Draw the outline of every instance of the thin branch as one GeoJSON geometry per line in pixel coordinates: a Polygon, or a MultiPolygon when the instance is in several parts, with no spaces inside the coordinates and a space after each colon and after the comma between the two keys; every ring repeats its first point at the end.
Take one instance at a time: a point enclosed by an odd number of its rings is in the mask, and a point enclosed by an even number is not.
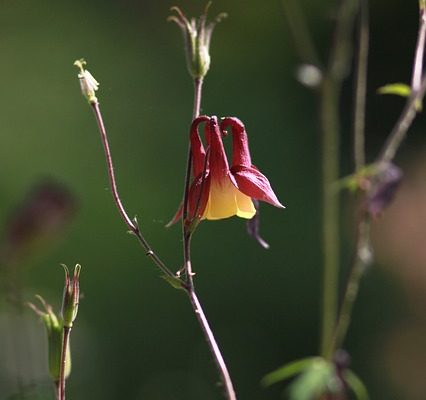
{"type": "Polygon", "coordinates": [[[214,360],[216,364],[217,368],[220,373],[222,382],[224,386],[226,397],[229,400],[236,400],[236,397],[231,378],[229,373],[225,362],[222,355],[206,317],[196,294],[194,290],[190,291],[187,291],[196,316],[202,328],[214,360]]]}
{"type": "Polygon", "coordinates": [[[364,166],[366,161],[365,150],[365,122],[366,100],[367,78],[369,35],[369,21],[368,0],[360,0],[359,9],[359,38],[357,59],[355,93],[354,131],[354,149],[355,171],[359,171],[364,166]]]}
{"type": "Polygon", "coordinates": [[[412,91],[418,91],[421,86],[421,78],[423,71],[424,49],[425,45],[426,27],[425,2],[424,0],[419,0],[419,28],[413,68],[412,81],[411,85],[412,91]]]}
{"type": "Polygon", "coordinates": [[[426,74],[424,74],[418,91],[412,93],[407,102],[396,124],[389,135],[377,159],[377,162],[389,162],[394,158],[397,151],[403,140],[405,139],[407,132],[411,125],[417,113],[418,106],[422,101],[425,95],[426,89],[426,74]]]}
{"type": "MultiPolygon", "coordinates": [[[[360,283],[366,269],[373,259],[370,238],[370,219],[366,211],[361,209],[360,214],[361,214],[357,229],[356,250],[355,258],[353,263],[344,296],[333,338],[327,353],[329,357],[342,345],[346,336],[352,316],[353,307],[357,297],[360,283]]],[[[421,77],[423,66],[423,57],[425,41],[425,0],[420,0],[420,23],[413,70],[412,89],[411,95],[408,100],[396,124],[390,134],[377,160],[377,164],[390,162],[394,157],[399,147],[414,119],[426,91],[426,74],[421,77]]],[[[360,153],[355,156],[359,157],[356,162],[358,168],[362,167],[360,160],[364,155],[360,153]]],[[[361,0],[361,19],[363,15],[362,7],[367,5],[362,3],[367,0],[361,0]]],[[[361,28],[360,33],[360,46],[361,46],[363,30],[361,28]]],[[[358,79],[358,86],[363,80],[358,79]]],[[[360,48],[360,59],[361,57],[361,47],[360,48]]],[[[361,131],[357,133],[361,136],[361,131]]]]}
{"type": "Polygon", "coordinates": [[[352,266],[339,315],[334,334],[333,339],[327,352],[327,357],[332,357],[335,351],[342,345],[349,327],[351,319],[353,306],[356,300],[361,279],[362,278],[367,267],[371,264],[373,257],[370,240],[370,220],[366,212],[362,212],[357,230],[356,250],[355,258],[352,266]]]}
{"type": "Polygon", "coordinates": [[[98,102],[98,101],[90,103],[95,115],[104,149],[109,179],[113,198],[120,215],[129,229],[137,238],[144,250],[146,255],[151,258],[160,270],[167,276],[174,278],[176,278],[174,273],[170,271],[153,250],[141,232],[137,223],[136,219],[132,221],[128,215],[123,205],[119,195],[116,181],[112,159],[107,134],[98,102]]]}

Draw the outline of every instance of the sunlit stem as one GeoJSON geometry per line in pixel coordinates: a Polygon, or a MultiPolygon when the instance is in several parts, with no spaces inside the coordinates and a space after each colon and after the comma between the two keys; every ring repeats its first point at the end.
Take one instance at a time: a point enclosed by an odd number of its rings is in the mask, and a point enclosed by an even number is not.
{"type": "Polygon", "coordinates": [[[418,104],[421,103],[425,95],[426,89],[426,73],[421,80],[420,89],[412,94],[408,100],[397,122],[388,137],[377,160],[378,163],[384,163],[389,162],[394,158],[396,153],[402,142],[405,138],[408,130],[418,112],[418,104]]]}
{"type": "Polygon", "coordinates": [[[423,71],[424,50],[425,46],[426,26],[426,9],[424,0],[419,0],[419,26],[418,35],[415,53],[415,57],[414,61],[412,78],[411,87],[414,92],[419,90],[421,86],[421,78],[423,71]]]}

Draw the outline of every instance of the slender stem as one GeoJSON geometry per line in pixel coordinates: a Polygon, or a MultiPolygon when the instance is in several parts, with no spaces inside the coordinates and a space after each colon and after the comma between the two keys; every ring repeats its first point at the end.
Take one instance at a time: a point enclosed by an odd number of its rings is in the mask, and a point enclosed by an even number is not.
{"type": "Polygon", "coordinates": [[[359,25],[359,38],[358,49],[356,78],[354,124],[354,147],[355,171],[359,170],[364,166],[366,161],[365,152],[365,122],[366,100],[367,78],[369,35],[369,23],[368,0],[360,0],[359,25]]]}
{"type": "MultiPolygon", "coordinates": [[[[343,343],[350,325],[353,307],[356,300],[361,280],[367,267],[371,263],[373,258],[370,240],[370,219],[365,211],[361,211],[361,215],[357,230],[356,252],[344,296],[332,342],[328,351],[330,357],[343,343]]],[[[425,23],[425,0],[420,0],[420,23],[413,70],[412,85],[412,93],[406,104],[381,153],[378,158],[378,163],[391,161],[410,127],[417,112],[419,102],[421,102],[426,90],[426,74],[422,80],[423,60],[426,30],[425,23]]],[[[363,39],[363,35],[368,33],[367,26],[361,22],[367,16],[363,10],[365,0],[361,0],[361,20],[359,58],[359,65],[364,57],[366,59],[366,48],[362,51],[362,43],[367,44],[367,38],[363,39]]],[[[363,167],[359,160],[365,159],[364,149],[359,148],[355,155],[357,168],[363,167]]],[[[358,121],[358,132],[355,128],[355,136],[364,137],[364,125],[358,121]]],[[[365,79],[358,79],[357,85],[365,84],[365,79]]],[[[366,107],[361,100],[361,105],[357,101],[357,106],[366,107]]],[[[365,113],[356,113],[360,119],[365,113]]],[[[357,91],[362,93],[363,90],[357,87],[357,91]]]]}
{"type": "MultiPolygon", "coordinates": [[[[190,248],[191,238],[191,233],[188,229],[187,222],[189,202],[189,190],[191,178],[192,166],[192,155],[191,146],[189,143],[188,151],[184,187],[183,211],[182,224],[183,248],[184,268],[188,285],[192,290],[194,289],[192,265],[191,264],[190,248]]],[[[196,78],[194,81],[194,101],[192,118],[193,120],[199,116],[201,107],[201,102],[203,82],[203,78],[196,78]]]]}
{"type": "Polygon", "coordinates": [[[408,130],[412,123],[417,113],[419,103],[421,103],[426,91],[426,73],[422,79],[420,88],[417,92],[413,92],[406,104],[396,124],[389,135],[381,151],[377,160],[379,162],[390,162],[395,156],[396,152],[404,139],[408,130]]]}
{"type": "Polygon", "coordinates": [[[91,105],[95,115],[104,149],[110,185],[113,198],[120,215],[129,229],[137,238],[144,250],[146,255],[151,258],[160,270],[166,275],[175,278],[175,275],[166,266],[163,262],[153,250],[140,230],[136,220],[131,220],[126,211],[119,196],[114,170],[107,134],[98,102],[92,102],[91,105]]]}
{"type": "MultiPolygon", "coordinates": [[[[370,222],[366,213],[362,211],[362,214],[357,225],[356,244],[356,252],[343,299],[333,337],[325,353],[327,358],[331,358],[337,348],[341,346],[345,337],[350,323],[353,305],[356,299],[361,278],[367,265],[370,263],[372,258],[370,246],[370,222]]],[[[365,117],[367,74],[368,50],[369,34],[368,11],[368,5],[367,0],[359,0],[359,20],[357,62],[355,97],[354,126],[354,150],[355,170],[357,171],[365,165],[365,117]]]]}
{"type": "Polygon", "coordinates": [[[378,159],[379,162],[388,162],[393,159],[416,115],[426,91],[426,73],[422,79],[426,28],[425,0],[419,0],[419,24],[418,37],[416,46],[412,77],[411,96],[407,101],[406,105],[383,147],[378,159]]]}
{"type": "Polygon", "coordinates": [[[236,397],[231,378],[224,360],[214,336],[210,327],[207,319],[203,311],[202,307],[194,290],[190,290],[188,293],[192,305],[197,318],[205,336],[218,370],[220,373],[222,381],[225,387],[226,397],[229,400],[236,400],[236,397]]]}
{"type": "Polygon", "coordinates": [[[321,116],[323,135],[322,147],[323,203],[323,213],[322,217],[323,221],[323,253],[324,271],[323,276],[321,352],[324,355],[331,338],[334,327],[337,311],[337,297],[339,256],[338,223],[339,199],[335,191],[331,190],[332,183],[337,181],[338,177],[339,156],[338,158],[339,138],[338,134],[339,128],[339,120],[337,110],[337,102],[338,94],[335,86],[329,78],[325,77],[323,85],[321,108],[321,116]]]}
{"type": "Polygon", "coordinates": [[[426,27],[425,2],[424,0],[419,0],[419,28],[417,41],[413,68],[412,81],[411,86],[413,91],[419,90],[421,85],[421,78],[423,70],[424,49],[425,45],[426,27]]]}
{"type": "Polygon", "coordinates": [[[366,269],[371,262],[373,258],[370,241],[370,220],[364,212],[357,227],[356,251],[355,258],[351,268],[349,277],[334,334],[333,339],[327,352],[327,356],[331,357],[338,348],[342,345],[347,333],[350,323],[352,314],[352,310],[357,297],[360,283],[366,269]]]}
{"type": "Polygon", "coordinates": [[[71,329],[70,327],[65,327],[64,325],[63,332],[63,338],[61,356],[60,368],[59,385],[59,400],[65,400],[65,382],[66,380],[65,375],[67,356],[67,352],[69,340],[71,329]]]}
{"type": "MultiPolygon", "coordinates": [[[[236,400],[236,397],[231,378],[225,362],[210,326],[195,291],[195,287],[193,278],[194,274],[192,269],[191,256],[191,246],[192,232],[187,223],[189,200],[189,190],[191,178],[192,162],[192,155],[191,148],[189,145],[188,152],[184,189],[183,212],[182,225],[183,247],[184,268],[186,279],[184,287],[208,345],[222,381],[224,387],[227,400],[236,400]]],[[[194,96],[193,119],[200,115],[203,79],[194,79],[194,96]]]]}
{"type": "Polygon", "coordinates": [[[340,127],[339,112],[339,102],[342,83],[348,72],[350,51],[350,38],[353,24],[354,14],[357,4],[355,0],[343,0],[340,6],[332,49],[330,54],[329,65],[323,79],[321,94],[320,114],[322,133],[322,188],[323,228],[322,232],[323,240],[323,257],[324,267],[322,295],[322,316],[321,353],[325,358],[328,354],[328,349],[332,338],[337,315],[338,281],[338,273],[340,258],[339,223],[339,215],[340,203],[338,195],[332,188],[333,183],[337,181],[339,174],[339,133],[340,127]]]}

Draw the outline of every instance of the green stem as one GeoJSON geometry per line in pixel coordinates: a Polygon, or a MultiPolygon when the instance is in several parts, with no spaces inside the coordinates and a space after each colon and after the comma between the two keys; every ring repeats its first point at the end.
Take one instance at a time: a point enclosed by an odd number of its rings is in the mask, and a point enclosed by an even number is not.
{"type": "Polygon", "coordinates": [[[67,357],[67,353],[69,340],[71,329],[70,327],[65,327],[64,325],[63,332],[63,339],[61,355],[60,369],[59,384],[59,397],[58,395],[59,400],[65,400],[65,384],[66,380],[65,376],[67,357]]]}
{"type": "Polygon", "coordinates": [[[366,101],[367,79],[368,56],[369,46],[369,23],[368,0],[360,0],[359,25],[359,37],[356,72],[355,95],[354,130],[354,149],[355,171],[361,170],[364,166],[366,161],[365,150],[365,121],[366,101]]]}
{"type": "Polygon", "coordinates": [[[323,253],[324,271],[323,275],[322,314],[321,353],[324,356],[329,345],[334,328],[337,311],[338,268],[340,251],[339,246],[338,222],[339,204],[339,199],[336,191],[331,189],[333,183],[337,181],[339,168],[339,121],[337,107],[338,91],[335,85],[329,77],[324,78],[322,90],[321,113],[321,123],[323,132],[322,151],[322,178],[323,188],[322,201],[323,213],[322,217],[323,221],[323,253]]]}
{"type": "Polygon", "coordinates": [[[352,27],[357,4],[357,0],[343,0],[340,5],[334,39],[330,55],[329,64],[323,79],[321,90],[320,116],[322,133],[322,202],[323,212],[322,216],[323,258],[324,267],[322,301],[321,356],[327,357],[335,326],[337,315],[337,308],[340,254],[339,227],[339,217],[340,203],[338,194],[331,186],[339,179],[339,147],[340,143],[339,136],[340,125],[339,112],[340,95],[342,84],[348,73],[349,67],[352,27]]]}
{"type": "Polygon", "coordinates": [[[357,297],[361,280],[367,267],[371,263],[373,258],[370,241],[370,220],[366,214],[364,213],[358,225],[355,260],[354,260],[346,288],[335,331],[332,340],[326,353],[327,358],[331,358],[336,350],[340,348],[346,336],[350,324],[353,307],[357,297]]]}

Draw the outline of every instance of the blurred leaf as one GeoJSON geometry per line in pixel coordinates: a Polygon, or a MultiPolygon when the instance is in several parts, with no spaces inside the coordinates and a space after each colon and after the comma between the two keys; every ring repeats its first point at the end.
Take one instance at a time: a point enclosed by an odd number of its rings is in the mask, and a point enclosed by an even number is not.
{"type": "Polygon", "coordinates": [[[397,95],[403,97],[409,97],[411,93],[411,88],[407,84],[401,83],[391,83],[393,84],[388,84],[381,87],[377,89],[378,94],[386,95],[390,94],[393,95],[397,95]]]}
{"type": "MultiPolygon", "coordinates": [[[[377,93],[384,95],[395,95],[406,98],[410,96],[412,91],[410,86],[406,84],[402,83],[395,83],[391,84],[385,85],[377,89],[377,93]]],[[[423,106],[421,101],[416,102],[416,111],[419,111],[418,112],[422,111],[423,106]]]]}
{"type": "Polygon", "coordinates": [[[377,173],[377,165],[373,163],[366,166],[360,169],[355,173],[348,176],[342,178],[335,182],[333,186],[334,190],[339,191],[344,189],[348,189],[349,191],[354,192],[360,189],[363,189],[363,183],[373,175],[377,173]]]}
{"type": "Polygon", "coordinates": [[[312,400],[320,398],[321,395],[328,393],[336,393],[341,389],[341,385],[338,380],[335,368],[333,364],[322,359],[319,358],[313,361],[309,366],[291,385],[289,389],[289,398],[292,400],[312,400]]]}
{"type": "Polygon", "coordinates": [[[180,279],[165,275],[162,275],[162,278],[172,286],[173,288],[178,289],[183,289],[182,282],[180,279]]]}
{"type": "Polygon", "coordinates": [[[309,367],[317,360],[320,358],[317,357],[310,357],[298,360],[297,360],[285,365],[282,367],[264,376],[261,382],[263,386],[269,386],[273,384],[292,377],[297,374],[300,373],[309,367]]]}
{"type": "Polygon", "coordinates": [[[349,387],[353,392],[354,393],[357,400],[369,400],[369,397],[368,392],[364,384],[358,376],[352,371],[348,369],[344,371],[344,378],[349,387]]]}

